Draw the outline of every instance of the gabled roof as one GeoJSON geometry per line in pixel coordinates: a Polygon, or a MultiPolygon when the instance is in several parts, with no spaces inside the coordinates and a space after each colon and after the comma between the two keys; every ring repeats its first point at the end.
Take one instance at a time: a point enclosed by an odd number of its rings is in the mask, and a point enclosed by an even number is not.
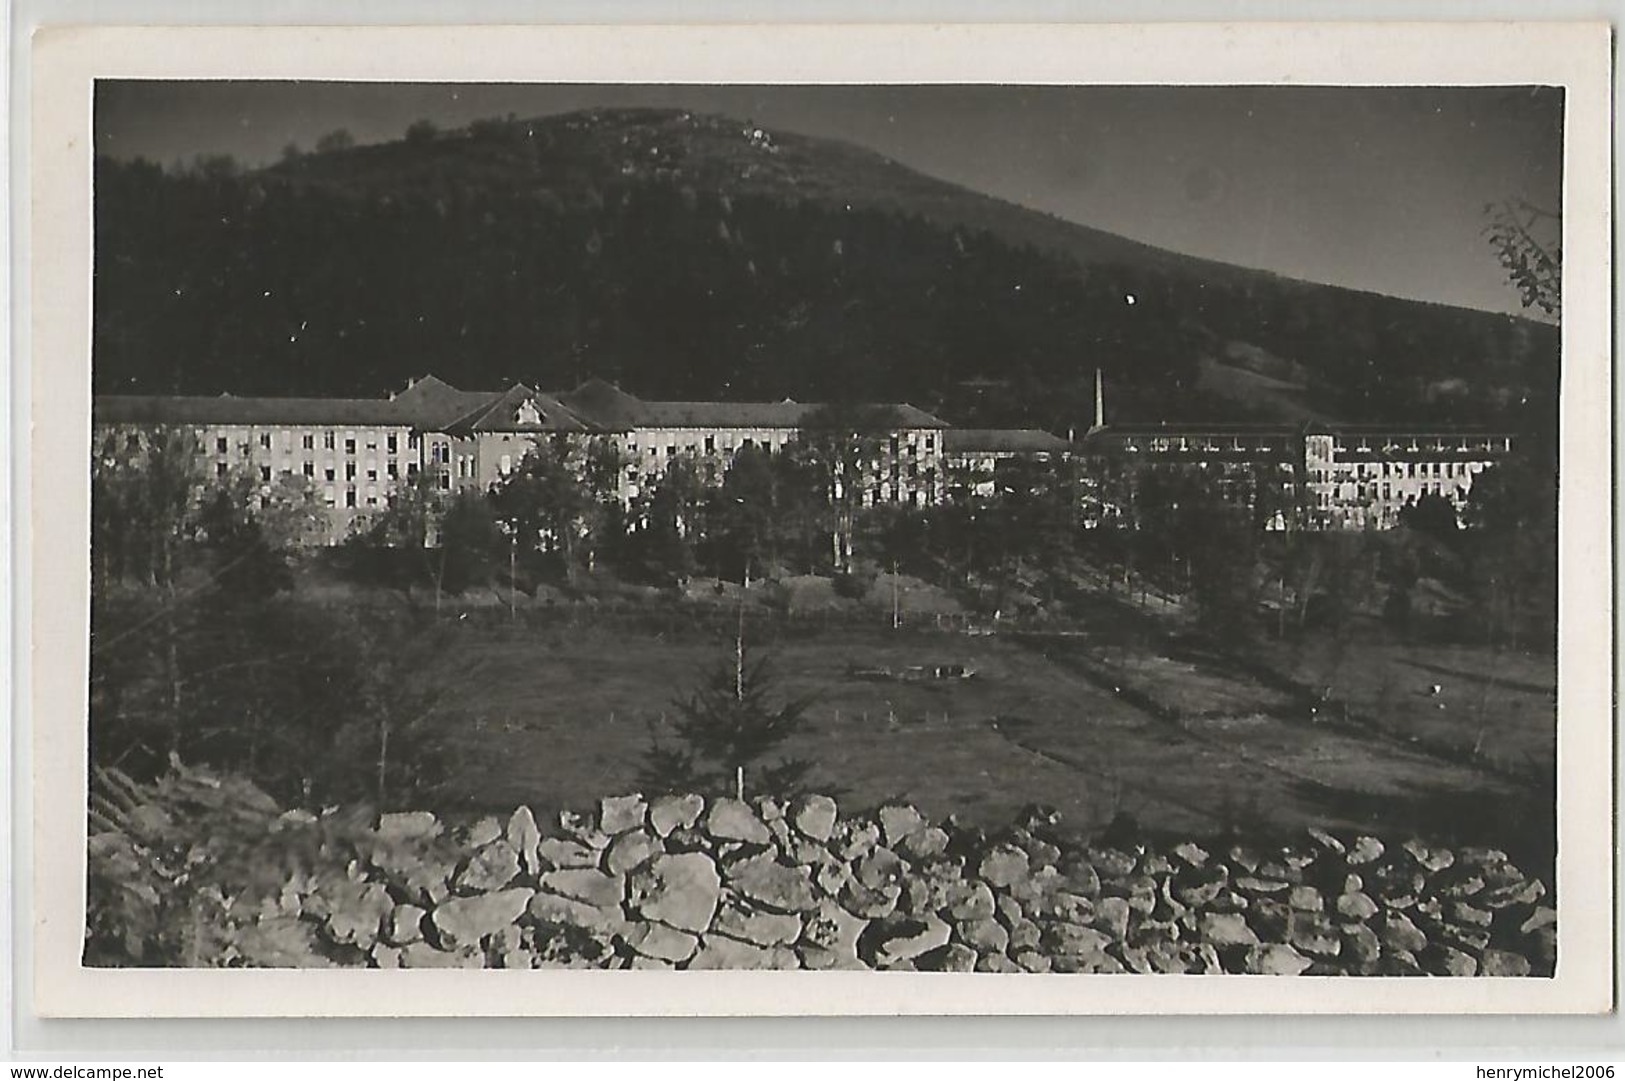
{"type": "Polygon", "coordinates": [[[397,409],[404,422],[425,430],[443,430],[451,424],[501,395],[502,391],[464,391],[453,387],[432,374],[410,381],[404,390],[391,395],[390,401],[397,409]]]}
{"type": "Polygon", "coordinates": [[[522,384],[517,384],[507,391],[484,403],[468,414],[455,420],[443,429],[447,434],[458,435],[476,432],[580,432],[588,430],[587,426],[555,397],[540,393],[522,384]],[[527,406],[535,408],[536,420],[532,421],[523,416],[527,406]]]}
{"type": "Polygon", "coordinates": [[[949,428],[943,434],[943,449],[950,453],[1059,453],[1070,449],[1072,444],[1049,432],[1035,429],[961,429],[949,428]]]}
{"type": "Polygon", "coordinates": [[[645,402],[600,378],[592,378],[573,390],[556,396],[563,404],[590,423],[614,431],[625,431],[648,423],[645,402]]]}

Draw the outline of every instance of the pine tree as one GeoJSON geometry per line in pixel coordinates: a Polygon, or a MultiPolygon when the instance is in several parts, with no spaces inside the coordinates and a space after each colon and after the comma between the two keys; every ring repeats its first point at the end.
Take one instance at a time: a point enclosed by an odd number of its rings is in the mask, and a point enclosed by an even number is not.
{"type": "Polygon", "coordinates": [[[712,670],[695,692],[673,704],[679,715],[675,725],[677,746],[664,745],[656,734],[645,757],[639,781],[650,791],[719,794],[754,794],[793,795],[802,792],[812,761],[782,756],[783,745],[803,728],[811,698],[784,698],[768,657],[748,658],[742,628],[731,656],[712,670]]]}

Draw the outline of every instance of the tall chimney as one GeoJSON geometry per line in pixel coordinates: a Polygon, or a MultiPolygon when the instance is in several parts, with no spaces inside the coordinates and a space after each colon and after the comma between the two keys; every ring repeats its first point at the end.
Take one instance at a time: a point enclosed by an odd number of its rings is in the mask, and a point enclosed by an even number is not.
{"type": "Polygon", "coordinates": [[[1105,427],[1104,414],[1103,378],[1101,369],[1097,367],[1095,374],[1094,421],[1091,431],[1097,431],[1105,427]]]}

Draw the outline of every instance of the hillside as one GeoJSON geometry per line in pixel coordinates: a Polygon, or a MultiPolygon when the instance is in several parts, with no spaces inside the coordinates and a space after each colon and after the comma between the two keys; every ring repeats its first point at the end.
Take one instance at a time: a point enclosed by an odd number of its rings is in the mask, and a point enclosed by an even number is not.
{"type": "Polygon", "coordinates": [[[376,394],[431,369],[461,386],[489,386],[516,379],[555,387],[600,374],[646,397],[904,398],[963,423],[1036,425],[1058,431],[1088,424],[1093,368],[1107,371],[1110,410],[1118,418],[1317,416],[1353,420],[1432,419],[1548,428],[1557,372],[1556,328],[1527,321],[1300,282],[1159,250],[938,181],[853,145],[757,129],[740,121],[673,111],[622,110],[482,122],[453,133],[420,127],[398,142],[308,154],[247,174],[219,162],[176,175],[144,163],[97,162],[96,389],[130,392],[376,394]]]}

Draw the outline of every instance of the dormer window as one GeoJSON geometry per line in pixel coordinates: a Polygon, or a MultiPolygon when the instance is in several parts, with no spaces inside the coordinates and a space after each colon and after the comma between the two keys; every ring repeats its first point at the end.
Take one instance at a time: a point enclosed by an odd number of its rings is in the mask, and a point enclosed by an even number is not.
{"type": "Polygon", "coordinates": [[[527,400],[521,404],[515,412],[514,421],[516,425],[525,426],[538,426],[543,423],[543,415],[532,401],[527,400]]]}

